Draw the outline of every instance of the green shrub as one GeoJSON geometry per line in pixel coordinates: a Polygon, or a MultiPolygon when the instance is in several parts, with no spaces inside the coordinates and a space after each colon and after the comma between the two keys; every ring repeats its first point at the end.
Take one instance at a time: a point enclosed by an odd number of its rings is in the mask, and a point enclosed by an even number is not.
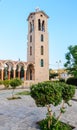
{"type": "Polygon", "coordinates": [[[73,77],[71,77],[67,79],[66,83],[69,84],[77,86],[77,78],[73,77]]]}
{"type": "Polygon", "coordinates": [[[31,88],[31,96],[34,98],[37,105],[38,106],[44,106],[49,104],[53,104],[55,106],[59,104],[60,102],[61,104],[62,97],[61,93],[62,89],[61,91],[61,85],[60,87],[59,83],[47,82],[42,82],[44,83],[39,83],[35,85],[32,85],[31,88]]]}
{"type": "Polygon", "coordinates": [[[60,83],[62,87],[62,97],[65,102],[68,103],[68,101],[72,99],[75,93],[75,86],[66,84],[64,83],[60,83]]]}
{"type": "MultiPolygon", "coordinates": [[[[56,124],[58,125],[55,125],[57,120],[55,119],[57,118],[52,117],[52,125],[50,125],[50,130],[72,130],[72,129],[69,125],[64,123],[60,121],[56,124]]],[[[45,119],[41,120],[43,121],[38,122],[39,125],[41,130],[49,130],[48,127],[48,119],[47,118],[45,119]]]]}
{"type": "Polygon", "coordinates": [[[10,82],[10,80],[4,80],[3,83],[5,87],[5,88],[9,88],[10,82]]]}
{"type": "Polygon", "coordinates": [[[20,79],[16,78],[15,79],[11,79],[10,82],[11,87],[14,89],[18,86],[22,84],[22,81],[20,79]]]}

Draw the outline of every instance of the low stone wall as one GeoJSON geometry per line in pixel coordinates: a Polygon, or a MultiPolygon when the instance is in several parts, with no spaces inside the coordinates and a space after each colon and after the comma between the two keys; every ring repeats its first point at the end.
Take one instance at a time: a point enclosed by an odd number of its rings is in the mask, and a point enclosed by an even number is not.
{"type": "Polygon", "coordinates": [[[35,81],[34,80],[30,80],[28,81],[24,81],[24,83],[22,85],[23,88],[29,87],[33,84],[35,84],[35,81]]]}

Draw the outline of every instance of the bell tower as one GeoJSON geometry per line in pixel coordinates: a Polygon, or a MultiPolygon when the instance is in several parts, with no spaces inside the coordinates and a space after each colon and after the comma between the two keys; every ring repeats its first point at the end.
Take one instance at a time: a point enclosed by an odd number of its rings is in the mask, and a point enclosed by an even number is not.
{"type": "Polygon", "coordinates": [[[35,65],[35,80],[36,84],[38,82],[46,81],[49,80],[49,57],[48,50],[49,52],[48,47],[48,26],[47,21],[49,17],[48,16],[44,11],[40,11],[39,9],[36,9],[36,11],[29,14],[27,21],[28,19],[28,36],[27,51],[27,62],[33,62],[35,65]]]}

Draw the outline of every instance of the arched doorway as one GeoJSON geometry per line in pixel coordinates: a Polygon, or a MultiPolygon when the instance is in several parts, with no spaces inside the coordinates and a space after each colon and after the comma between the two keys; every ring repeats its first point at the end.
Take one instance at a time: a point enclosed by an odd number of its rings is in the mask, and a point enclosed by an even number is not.
{"type": "Polygon", "coordinates": [[[27,76],[26,74],[27,80],[34,80],[35,78],[35,74],[34,65],[33,64],[29,64],[27,67],[27,73],[26,71],[27,76]]]}

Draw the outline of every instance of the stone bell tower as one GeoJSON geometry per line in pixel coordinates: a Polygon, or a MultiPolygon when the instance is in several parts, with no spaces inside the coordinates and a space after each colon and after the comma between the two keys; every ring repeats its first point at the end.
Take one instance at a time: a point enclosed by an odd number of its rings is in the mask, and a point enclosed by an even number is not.
{"type": "Polygon", "coordinates": [[[38,82],[46,81],[49,80],[49,61],[48,46],[48,26],[47,21],[49,17],[48,16],[44,11],[40,11],[39,9],[36,9],[36,11],[29,14],[27,21],[28,19],[28,37],[27,52],[27,62],[32,62],[36,65],[34,66],[35,70],[35,80],[36,84],[38,82]]]}

